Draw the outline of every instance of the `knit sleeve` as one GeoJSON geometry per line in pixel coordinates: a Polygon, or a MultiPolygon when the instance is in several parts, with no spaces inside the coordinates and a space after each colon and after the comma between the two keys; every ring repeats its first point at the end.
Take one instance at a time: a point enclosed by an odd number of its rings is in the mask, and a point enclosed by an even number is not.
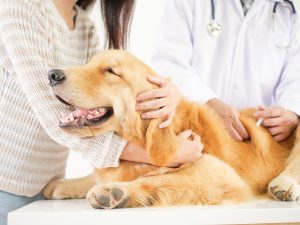
{"type": "Polygon", "coordinates": [[[0,37],[12,64],[12,69],[8,72],[16,75],[16,82],[20,85],[28,100],[38,120],[49,136],[57,142],[71,149],[79,151],[90,160],[92,164],[98,168],[105,167],[117,166],[119,157],[126,143],[126,141],[118,137],[111,132],[98,137],[88,138],[79,138],[68,135],[62,132],[58,125],[58,118],[61,112],[66,110],[65,106],[60,103],[52,94],[47,77],[47,72],[54,67],[53,53],[50,47],[48,32],[51,32],[42,25],[45,19],[40,12],[36,0],[1,0],[0,9],[0,37]]]}

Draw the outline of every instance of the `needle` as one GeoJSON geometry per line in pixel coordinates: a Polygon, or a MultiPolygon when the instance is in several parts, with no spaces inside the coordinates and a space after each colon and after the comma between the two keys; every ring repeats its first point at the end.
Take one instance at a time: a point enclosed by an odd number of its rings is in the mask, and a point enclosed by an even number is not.
{"type": "Polygon", "coordinates": [[[259,118],[257,122],[256,123],[256,127],[258,127],[263,123],[264,119],[265,118],[259,118]]]}

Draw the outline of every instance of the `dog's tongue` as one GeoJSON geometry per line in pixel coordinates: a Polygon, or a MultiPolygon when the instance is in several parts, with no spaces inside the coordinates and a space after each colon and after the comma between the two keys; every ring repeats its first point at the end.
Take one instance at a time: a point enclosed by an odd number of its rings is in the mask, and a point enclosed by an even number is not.
{"type": "Polygon", "coordinates": [[[102,108],[98,109],[94,109],[90,110],[86,109],[81,109],[74,111],[70,113],[63,113],[61,116],[61,117],[60,121],[65,124],[73,121],[77,118],[81,118],[80,117],[88,119],[93,119],[98,118],[102,116],[106,113],[106,109],[102,108]]]}

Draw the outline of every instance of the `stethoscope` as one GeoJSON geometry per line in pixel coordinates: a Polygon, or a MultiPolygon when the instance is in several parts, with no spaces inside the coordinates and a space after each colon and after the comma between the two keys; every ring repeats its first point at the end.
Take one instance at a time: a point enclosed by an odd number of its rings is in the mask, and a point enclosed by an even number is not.
{"type": "MultiPolygon", "coordinates": [[[[281,5],[282,7],[286,7],[290,9],[293,17],[292,18],[292,28],[293,28],[295,24],[297,19],[296,20],[297,13],[294,5],[292,1],[290,0],[285,0],[279,1],[281,0],[277,0],[274,2],[273,13],[273,33],[275,32],[276,24],[276,18],[277,8],[281,5]],[[285,5],[284,3],[288,4],[290,6],[285,5]]],[[[209,34],[213,37],[218,37],[221,32],[221,25],[216,20],[215,11],[216,13],[215,4],[215,0],[211,0],[211,20],[208,25],[208,30],[209,34]]],[[[273,41],[276,47],[277,46],[279,48],[291,48],[291,41],[290,43],[280,44],[274,40],[274,34],[273,37],[273,41]]],[[[291,40],[294,40],[296,36],[296,34],[295,33],[291,40]]]]}

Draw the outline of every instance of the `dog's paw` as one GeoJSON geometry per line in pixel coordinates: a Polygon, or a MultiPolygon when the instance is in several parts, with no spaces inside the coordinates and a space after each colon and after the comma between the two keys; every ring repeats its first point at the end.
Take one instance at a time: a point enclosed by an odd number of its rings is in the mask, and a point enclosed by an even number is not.
{"type": "Polygon", "coordinates": [[[292,178],[285,176],[280,175],[276,178],[270,182],[268,186],[268,193],[276,199],[283,201],[300,201],[300,185],[292,178]]]}
{"type": "Polygon", "coordinates": [[[60,180],[56,180],[51,182],[43,189],[42,193],[45,198],[48,199],[58,200],[65,199],[77,198],[74,194],[74,190],[73,192],[74,186],[70,186],[67,180],[62,179],[60,180]]]}
{"type": "Polygon", "coordinates": [[[100,209],[108,209],[119,208],[123,208],[129,200],[130,198],[129,192],[125,186],[117,185],[108,185],[104,186],[100,185],[96,185],[88,192],[87,197],[87,201],[91,204],[93,208],[100,209]]]}

